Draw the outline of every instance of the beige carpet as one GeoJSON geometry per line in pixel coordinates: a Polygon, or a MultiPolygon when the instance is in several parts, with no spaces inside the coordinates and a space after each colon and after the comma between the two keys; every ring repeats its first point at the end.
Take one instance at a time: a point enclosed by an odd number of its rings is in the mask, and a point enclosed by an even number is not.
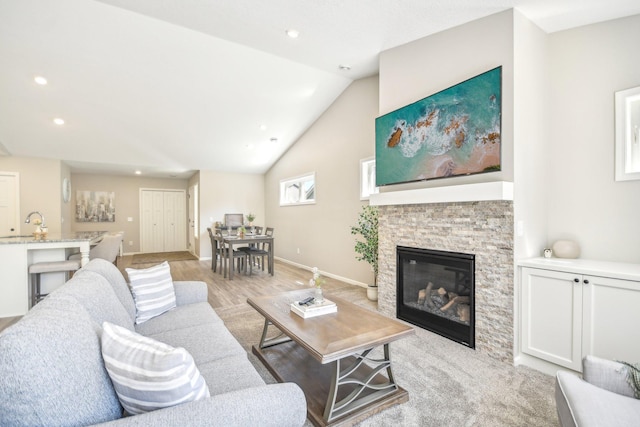
{"type": "MultiPolygon", "coordinates": [[[[402,387],[409,391],[410,402],[390,408],[363,421],[357,426],[492,426],[536,426],[545,427],[558,425],[554,399],[554,378],[525,367],[513,367],[422,329],[416,327],[416,335],[391,343],[391,353],[394,364],[394,374],[402,387]]],[[[230,331],[247,351],[250,359],[267,383],[273,383],[274,379],[255,356],[251,352],[251,346],[260,340],[264,318],[246,304],[216,310],[230,331]]],[[[344,293],[340,292],[339,297],[348,298],[344,293]]],[[[308,420],[304,426],[312,426],[308,420]]]]}
{"type": "Polygon", "coordinates": [[[138,264],[157,263],[161,263],[165,261],[177,261],[194,260],[198,260],[195,256],[190,253],[186,251],[180,251],[178,252],[167,252],[153,253],[137,254],[133,256],[132,263],[134,265],[138,264]]]}

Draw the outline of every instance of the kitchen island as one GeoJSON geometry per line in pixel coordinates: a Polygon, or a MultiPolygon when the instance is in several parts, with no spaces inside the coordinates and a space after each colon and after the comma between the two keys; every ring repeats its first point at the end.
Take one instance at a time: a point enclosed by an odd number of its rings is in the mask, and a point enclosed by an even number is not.
{"type": "MultiPolygon", "coordinates": [[[[30,265],[37,262],[64,261],[70,253],[79,251],[82,255],[81,262],[83,266],[89,261],[89,254],[90,246],[100,241],[107,232],[103,231],[94,231],[90,232],[78,232],[65,234],[51,233],[43,237],[36,238],[32,235],[22,236],[0,237],[0,317],[22,316],[29,310],[30,292],[28,269],[30,265]]],[[[42,276],[42,292],[47,294],[65,281],[65,273],[51,273],[42,276]]]]}

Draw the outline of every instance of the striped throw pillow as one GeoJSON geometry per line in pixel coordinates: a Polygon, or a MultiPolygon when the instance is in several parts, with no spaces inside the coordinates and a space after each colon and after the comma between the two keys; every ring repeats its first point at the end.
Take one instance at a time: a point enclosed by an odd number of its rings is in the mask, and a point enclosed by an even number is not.
{"type": "Polygon", "coordinates": [[[127,329],[104,321],[101,340],[102,344],[102,353],[106,369],[111,379],[120,402],[127,413],[134,415],[209,397],[210,392],[191,355],[183,348],[175,348],[151,338],[145,337],[127,329]]]}
{"type": "Polygon", "coordinates": [[[176,307],[176,296],[168,262],[166,261],[158,265],[145,269],[138,269],[126,268],[136,308],[136,324],[140,324],[154,317],[158,316],[175,307],[176,307]]]}

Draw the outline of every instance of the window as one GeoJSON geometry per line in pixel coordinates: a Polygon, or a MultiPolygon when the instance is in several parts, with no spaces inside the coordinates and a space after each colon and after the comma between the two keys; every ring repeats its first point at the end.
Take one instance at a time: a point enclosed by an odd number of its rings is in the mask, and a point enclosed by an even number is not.
{"type": "Polygon", "coordinates": [[[290,205],[311,204],[315,204],[315,173],[311,173],[303,176],[282,180],[280,182],[280,205],[283,206],[290,205]]]}
{"type": "Polygon", "coordinates": [[[376,167],[375,158],[369,158],[360,160],[360,200],[367,200],[371,194],[377,194],[379,191],[378,187],[376,187],[376,167]]]}

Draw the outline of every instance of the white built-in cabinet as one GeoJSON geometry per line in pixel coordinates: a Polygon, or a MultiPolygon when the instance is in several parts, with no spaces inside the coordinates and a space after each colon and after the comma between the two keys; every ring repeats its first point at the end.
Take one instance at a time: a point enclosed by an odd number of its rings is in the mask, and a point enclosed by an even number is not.
{"type": "Polygon", "coordinates": [[[186,194],[184,190],[162,190],[142,189],[140,193],[141,219],[141,251],[146,253],[155,252],[181,251],[186,250],[187,241],[186,194]]]}
{"type": "Polygon", "coordinates": [[[640,362],[640,279],[640,265],[582,260],[564,260],[538,258],[519,262],[520,272],[520,310],[521,352],[555,365],[580,372],[582,358],[587,355],[593,355],[612,360],[622,360],[632,362],[640,362]]]}

